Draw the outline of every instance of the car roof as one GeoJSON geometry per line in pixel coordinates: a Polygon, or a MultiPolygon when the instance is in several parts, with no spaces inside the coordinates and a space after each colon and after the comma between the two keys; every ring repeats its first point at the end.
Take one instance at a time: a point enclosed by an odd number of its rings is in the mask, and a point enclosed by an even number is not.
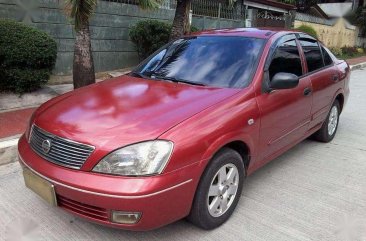
{"type": "Polygon", "coordinates": [[[191,36],[234,36],[251,37],[267,39],[271,38],[274,34],[279,33],[292,33],[299,32],[299,31],[280,28],[227,28],[225,29],[220,29],[206,30],[192,33],[191,36]]]}

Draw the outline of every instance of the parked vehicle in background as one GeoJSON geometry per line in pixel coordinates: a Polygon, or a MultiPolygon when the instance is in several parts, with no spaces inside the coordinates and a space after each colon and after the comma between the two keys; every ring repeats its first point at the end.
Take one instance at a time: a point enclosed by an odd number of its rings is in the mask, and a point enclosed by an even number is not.
{"type": "Polygon", "coordinates": [[[19,158],[24,170],[25,184],[50,203],[77,215],[98,223],[131,230],[147,230],[157,228],[185,217],[198,226],[205,229],[213,229],[225,222],[234,211],[242,192],[245,177],[309,136],[323,142],[330,142],[336,134],[340,115],[349,94],[350,69],[346,62],[338,59],[325,47],[315,39],[305,33],[265,29],[226,29],[200,32],[169,43],[143,62],[130,74],[73,91],[49,101],[36,110],[24,135],[19,139],[19,158]]]}

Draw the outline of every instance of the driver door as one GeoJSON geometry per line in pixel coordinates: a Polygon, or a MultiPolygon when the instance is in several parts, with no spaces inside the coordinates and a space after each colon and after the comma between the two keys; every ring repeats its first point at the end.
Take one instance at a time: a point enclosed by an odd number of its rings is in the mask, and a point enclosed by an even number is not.
{"type": "Polygon", "coordinates": [[[301,77],[304,73],[304,69],[300,52],[300,48],[294,34],[290,34],[282,37],[275,44],[277,45],[273,54],[267,65],[264,76],[264,84],[268,85],[275,74],[280,72],[291,73],[300,77],[298,86],[291,89],[264,91],[257,97],[257,101],[261,114],[261,125],[259,143],[260,146],[259,159],[265,163],[284,151],[303,138],[307,131],[310,121],[312,100],[311,83],[308,77],[301,77]]]}

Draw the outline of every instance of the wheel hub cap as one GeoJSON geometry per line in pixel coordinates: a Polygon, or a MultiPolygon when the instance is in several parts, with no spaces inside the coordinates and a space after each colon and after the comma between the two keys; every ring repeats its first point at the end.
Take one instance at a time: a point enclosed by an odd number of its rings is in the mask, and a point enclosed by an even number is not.
{"type": "Polygon", "coordinates": [[[333,106],[330,113],[328,123],[328,132],[329,136],[332,136],[335,132],[337,127],[338,121],[338,110],[336,106],[333,106]]]}
{"type": "Polygon", "coordinates": [[[238,170],[235,165],[231,164],[227,164],[222,166],[215,175],[211,183],[208,194],[207,199],[207,204],[210,215],[214,217],[218,217],[224,214],[230,207],[235,199],[237,193],[239,181],[239,175],[238,170]]]}

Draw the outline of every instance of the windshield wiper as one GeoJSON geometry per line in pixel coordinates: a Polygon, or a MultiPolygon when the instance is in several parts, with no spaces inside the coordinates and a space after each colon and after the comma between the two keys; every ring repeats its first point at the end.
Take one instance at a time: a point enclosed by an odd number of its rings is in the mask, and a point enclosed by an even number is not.
{"type": "Polygon", "coordinates": [[[142,78],[146,78],[148,77],[143,74],[139,72],[133,71],[132,70],[129,74],[133,76],[142,78]]]}
{"type": "Polygon", "coordinates": [[[143,74],[139,72],[131,72],[131,74],[135,75],[142,78],[148,78],[157,79],[166,80],[177,83],[183,83],[193,85],[202,86],[206,86],[206,84],[197,82],[190,81],[173,77],[165,76],[161,75],[159,72],[151,70],[144,71],[144,74],[143,74]]]}
{"type": "Polygon", "coordinates": [[[160,79],[166,80],[178,83],[183,83],[192,85],[203,86],[207,86],[203,83],[195,82],[187,80],[177,78],[173,77],[164,76],[158,75],[153,74],[154,77],[160,79]]]}

